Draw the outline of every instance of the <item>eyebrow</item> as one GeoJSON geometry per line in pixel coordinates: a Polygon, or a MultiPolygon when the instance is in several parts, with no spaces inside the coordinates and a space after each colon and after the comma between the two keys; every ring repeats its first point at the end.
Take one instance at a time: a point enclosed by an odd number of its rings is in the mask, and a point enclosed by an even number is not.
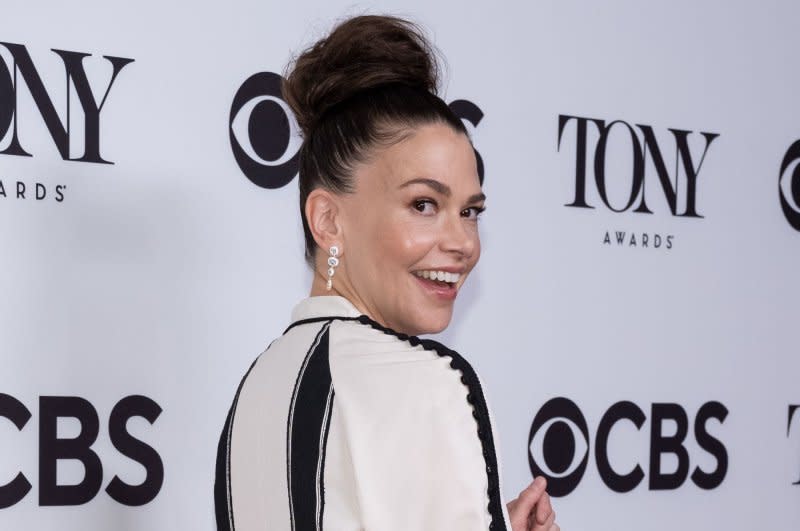
{"type": "MultiPolygon", "coordinates": [[[[445,196],[450,197],[452,194],[451,188],[447,185],[434,179],[426,178],[415,178],[405,182],[399,187],[401,189],[414,184],[422,184],[431,188],[435,191],[445,196]]],[[[468,198],[467,203],[472,203],[486,200],[485,194],[481,192],[473,195],[468,198]]]]}

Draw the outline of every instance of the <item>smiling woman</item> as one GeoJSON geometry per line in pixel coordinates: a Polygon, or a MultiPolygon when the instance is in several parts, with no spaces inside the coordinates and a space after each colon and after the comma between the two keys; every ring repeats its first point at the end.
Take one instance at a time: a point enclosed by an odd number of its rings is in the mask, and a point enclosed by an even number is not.
{"type": "MultiPolygon", "coordinates": [[[[353,189],[352,193],[338,194],[318,187],[308,195],[305,210],[312,235],[324,250],[335,244],[341,251],[341,264],[336,273],[333,291],[349,300],[365,313],[390,328],[414,335],[441,331],[449,324],[456,294],[479,258],[478,214],[483,208],[483,195],[480,188],[472,146],[465,134],[441,122],[417,126],[395,144],[375,149],[370,163],[357,165],[353,172],[353,189]]],[[[311,295],[324,295],[323,282],[327,267],[317,267],[318,274],[311,295]]]]}
{"type": "Polygon", "coordinates": [[[344,21],[290,64],[283,92],[301,127],[304,140],[300,152],[300,209],[306,240],[306,259],[315,272],[309,296],[293,309],[290,327],[259,356],[239,386],[219,441],[215,497],[218,529],[451,530],[558,530],[542,479],[536,481],[506,506],[503,502],[496,434],[480,380],[466,359],[443,345],[417,336],[442,331],[452,319],[454,300],[480,257],[479,220],[486,199],[481,189],[474,150],[464,125],[437,94],[436,56],[418,28],[406,20],[384,16],[360,16],[344,21]]]}

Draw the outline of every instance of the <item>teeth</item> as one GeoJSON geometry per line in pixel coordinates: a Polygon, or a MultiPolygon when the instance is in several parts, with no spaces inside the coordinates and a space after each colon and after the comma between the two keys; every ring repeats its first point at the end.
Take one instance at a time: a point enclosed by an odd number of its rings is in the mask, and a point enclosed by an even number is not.
{"type": "Polygon", "coordinates": [[[426,270],[422,271],[418,271],[414,272],[414,274],[425,279],[436,280],[449,283],[456,283],[460,278],[461,274],[457,273],[451,273],[443,271],[431,270],[426,270]]]}

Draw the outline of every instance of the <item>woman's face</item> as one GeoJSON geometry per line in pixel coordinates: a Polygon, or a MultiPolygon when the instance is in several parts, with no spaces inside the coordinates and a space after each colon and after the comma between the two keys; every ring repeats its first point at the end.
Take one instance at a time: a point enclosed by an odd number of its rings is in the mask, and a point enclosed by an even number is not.
{"type": "Polygon", "coordinates": [[[466,136],[447,125],[436,123],[416,127],[410,136],[389,147],[375,149],[369,161],[359,165],[354,172],[354,193],[341,195],[342,257],[334,283],[343,278],[338,271],[345,270],[346,280],[339,291],[374,319],[399,332],[415,335],[442,331],[451,320],[454,302],[459,290],[478,260],[480,252],[477,216],[482,209],[485,198],[481,190],[473,147],[466,136]]]}

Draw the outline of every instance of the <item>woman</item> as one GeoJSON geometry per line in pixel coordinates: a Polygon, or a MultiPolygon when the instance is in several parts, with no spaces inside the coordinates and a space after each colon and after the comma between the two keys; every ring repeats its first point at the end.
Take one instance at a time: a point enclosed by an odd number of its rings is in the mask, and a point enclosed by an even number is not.
{"type": "Polygon", "coordinates": [[[484,207],[474,151],[464,125],[437,95],[436,58],[415,25],[393,17],[360,16],[347,20],[297,58],[283,86],[284,96],[296,116],[305,138],[300,153],[300,203],[308,261],[315,273],[310,296],[294,308],[291,325],[253,364],[240,385],[220,439],[215,492],[218,529],[445,530],[558,530],[542,478],[537,480],[506,506],[502,502],[495,432],[477,374],[461,356],[438,343],[416,336],[442,331],[450,322],[455,298],[481,255],[477,219],[484,207]]]}

